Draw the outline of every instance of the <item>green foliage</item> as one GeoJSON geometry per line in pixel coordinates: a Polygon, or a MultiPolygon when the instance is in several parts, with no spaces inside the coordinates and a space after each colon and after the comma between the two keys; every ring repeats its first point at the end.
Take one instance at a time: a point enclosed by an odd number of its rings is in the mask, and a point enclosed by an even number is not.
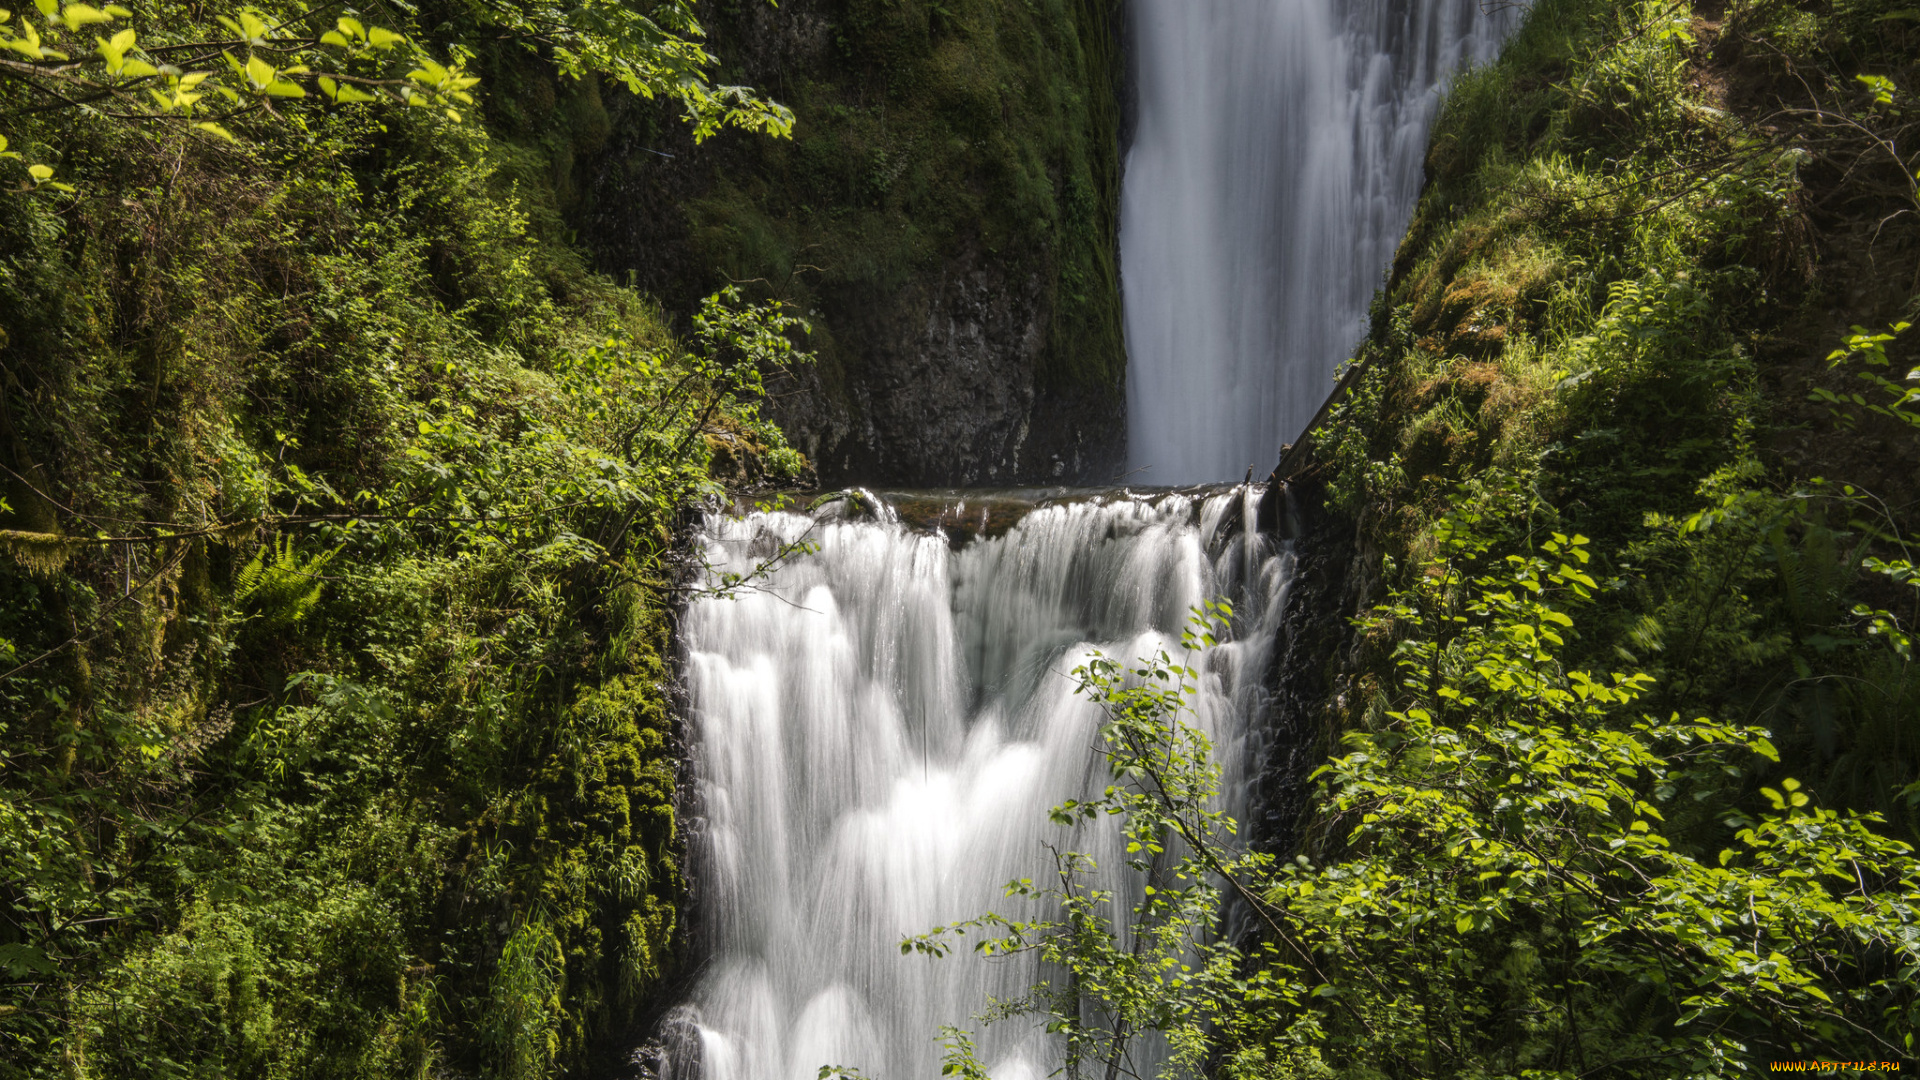
{"type": "MultiPolygon", "coordinates": [[[[1880,392],[1880,400],[1870,400],[1859,393],[1843,395],[1822,387],[1813,388],[1812,399],[1834,405],[1833,414],[1843,424],[1857,423],[1857,413],[1839,407],[1850,405],[1861,411],[1920,429],[1920,385],[1905,387],[1874,370],[1854,370],[1853,376],[1880,392]]],[[[1828,356],[1829,365],[1836,367],[1861,362],[1870,368],[1891,366],[1886,346],[1911,326],[1901,321],[1884,333],[1875,333],[1856,325],[1842,347],[1828,356]]],[[[1906,382],[1920,384],[1920,367],[1905,376],[1906,382]]]]}
{"type": "MultiPolygon", "coordinates": [[[[1354,518],[1388,585],[1405,588],[1443,543],[1435,527],[1454,491],[1472,490],[1501,516],[1513,551],[1548,531],[1590,536],[1605,562],[1587,631],[1567,644],[1572,662],[1594,668],[1623,662],[1653,676],[1650,711],[1752,717],[1835,805],[1884,813],[1897,836],[1918,840],[1915,670],[1902,644],[1919,614],[1902,584],[1876,567],[1907,560],[1920,465],[1908,387],[1886,370],[1904,362],[1900,337],[1861,329],[1910,320],[1914,258],[1912,30],[1890,5],[1862,1],[1814,13],[1784,4],[1738,4],[1708,12],[1683,4],[1541,0],[1494,63],[1457,78],[1432,137],[1427,184],[1345,397],[1312,438],[1335,506],[1354,518]]],[[[1367,642],[1325,724],[1333,732],[1377,718],[1390,673],[1383,645],[1367,642]]]]}
{"type": "Polygon", "coordinates": [[[251,618],[264,621],[269,627],[278,627],[299,622],[320,600],[325,584],[319,573],[332,558],[332,553],[323,553],[304,559],[296,552],[291,536],[284,535],[261,545],[235,575],[231,592],[232,603],[237,607],[251,607],[251,618]]]}
{"type": "MultiPolygon", "coordinates": [[[[172,124],[233,141],[231,127],[250,117],[278,118],[273,101],[305,97],[310,84],[335,103],[350,104],[384,100],[439,110],[458,123],[464,118],[458,107],[474,102],[469,91],[479,79],[465,74],[463,49],[446,65],[435,60],[424,47],[398,32],[342,16],[329,28],[317,13],[302,10],[286,20],[255,7],[237,8],[210,21],[164,7],[150,20],[145,43],[131,26],[101,38],[92,28],[135,18],[135,12],[111,3],[101,10],[86,4],[36,0],[45,38],[31,15],[0,11],[0,45],[25,59],[6,61],[0,71],[37,92],[36,96],[124,124],[172,124]]],[[[72,186],[52,180],[52,167],[38,164],[29,169],[33,186],[72,192],[72,186]]]]}
{"type": "Polygon", "coordinates": [[[147,612],[117,615],[100,579],[113,562],[85,556],[57,583],[80,599],[86,631],[50,649],[84,663],[91,685],[53,663],[7,673],[3,690],[20,709],[7,734],[4,894],[16,936],[7,954],[23,1070],[82,1053],[114,1075],[171,1075],[196,1059],[212,1070],[298,1075],[379,1054],[391,1024],[407,1023],[410,1061],[449,1046],[459,1062],[466,1022],[503,1075],[540,1076],[589,1052],[601,1017],[637,1007],[664,970],[676,882],[659,613],[673,543],[666,526],[689,500],[712,490],[710,427],[787,450],[751,410],[763,362],[795,360],[780,312],[713,299],[688,350],[616,338],[560,359],[550,380],[496,358],[469,368],[448,360],[423,371],[436,396],[405,395],[388,406],[405,431],[380,481],[227,445],[267,496],[245,522],[278,531],[257,546],[215,523],[157,531],[154,576],[134,594],[147,612]],[[183,578],[184,564],[220,559],[214,544],[252,551],[222,589],[183,578]],[[546,912],[497,947],[487,925],[495,912],[546,912]],[[206,947],[194,910],[234,949],[231,971],[206,947]],[[208,977],[143,973],[189,953],[208,977]],[[123,957],[114,943],[139,927],[160,943],[123,957]],[[444,1007],[405,1019],[420,995],[437,995],[444,1007]],[[463,1003],[487,986],[490,1004],[469,1018],[463,1003]],[[208,1059],[207,1037],[245,1039],[208,1059]],[[155,633],[154,660],[131,647],[155,633]]]}
{"type": "MultiPolygon", "coordinates": [[[[602,72],[644,97],[665,96],[681,104],[697,140],[728,127],[785,137],[792,130],[792,113],[740,86],[713,86],[706,76],[717,60],[698,44],[705,33],[688,0],[668,0],[645,13],[603,0],[580,4],[472,2],[463,11],[478,31],[447,43],[445,63],[408,33],[298,6],[278,11],[248,5],[210,13],[196,6],[158,5],[140,14],[122,6],[35,0],[38,16],[0,9],[0,47],[21,59],[0,59],[0,77],[25,86],[37,102],[80,111],[90,119],[143,129],[174,127],[233,141],[246,124],[286,121],[281,111],[313,89],[339,106],[384,103],[433,109],[457,124],[466,122],[478,77],[466,73],[476,42],[504,36],[520,42],[573,80],[602,72]],[[102,36],[117,20],[142,22],[102,36]]],[[[26,190],[73,191],[47,163],[28,164],[26,190]]],[[[377,12],[398,25],[416,21],[415,9],[406,6],[377,12]]],[[[0,159],[22,159],[0,137],[0,159]]]]}
{"type": "MultiPolygon", "coordinates": [[[[71,111],[12,114],[18,143],[58,148],[79,199],[0,199],[0,854],[0,1077],[551,1075],[590,1067],[672,971],[680,887],[666,614],[680,588],[675,533],[690,502],[725,489],[783,482],[806,465],[756,412],[764,376],[804,360],[785,309],[715,296],[679,341],[653,304],[588,272],[559,234],[550,189],[475,122],[388,101],[327,110],[317,62],[303,74],[282,47],[340,51],[299,16],[255,12],[269,28],[252,50],[307,97],[240,92],[239,142],[198,137],[174,115],[153,123],[71,111]]],[[[407,12],[361,13],[377,20],[491,72],[499,50],[455,18],[424,35],[407,12]]],[[[199,15],[145,11],[138,48],[197,31],[199,15]]],[[[8,69],[0,95],[17,104],[44,73],[8,69]]],[[[209,83],[242,78],[213,51],[209,83]]],[[[66,70],[93,78],[104,59],[66,70]]]]}
{"type": "Polygon", "coordinates": [[[479,25],[499,30],[550,60],[562,75],[575,80],[601,73],[618,81],[631,92],[649,98],[664,94],[680,103],[697,142],[727,127],[778,136],[789,135],[795,119],[786,107],[760,98],[747,86],[709,84],[708,73],[718,60],[698,44],[705,34],[690,0],[666,0],[643,11],[609,0],[564,4],[545,0],[499,3],[477,0],[468,6],[479,25]]]}
{"type": "MultiPolygon", "coordinates": [[[[1165,1037],[1168,1076],[1211,1065],[1223,1076],[1695,1077],[1749,1075],[1776,1059],[1901,1059],[1920,1024],[1920,863],[1909,845],[1883,835],[1878,817],[1825,808],[1794,778],[1752,791],[1752,778],[1780,757],[1763,728],[1639,712],[1654,679],[1641,670],[1586,671],[1562,660],[1583,609],[1600,589],[1586,538],[1552,533],[1530,551],[1501,555],[1504,537],[1473,500],[1463,500],[1437,524],[1440,552],[1360,624],[1363,632],[1392,637],[1398,678],[1379,724],[1349,732],[1339,753],[1317,773],[1315,810],[1330,832],[1319,858],[1281,859],[1245,848],[1217,806],[1217,774],[1204,739],[1183,717],[1196,665],[1160,656],[1127,668],[1102,658],[1079,670],[1082,688],[1103,708],[1102,742],[1114,782],[1098,799],[1057,808],[1056,822],[1119,816],[1143,890],[1132,904],[1091,886],[1086,855],[1062,854],[1056,883],[1013,882],[1009,892],[1055,901],[1059,915],[1030,922],[987,917],[902,944],[938,955],[952,933],[986,929],[982,952],[1034,951],[1065,975],[1016,1004],[1066,1036],[1070,1075],[1098,1067],[1144,1075],[1146,1033],[1165,1037]],[[1230,904],[1259,928],[1250,938],[1228,939],[1217,931],[1230,904]]],[[[965,1042],[952,1041],[962,1075],[974,1067],[965,1042]]],[[[1222,613],[1196,612],[1200,628],[1222,613]]]]}
{"type": "Polygon", "coordinates": [[[528,923],[515,930],[503,948],[491,986],[491,998],[484,1026],[483,1040],[492,1064],[491,1073],[507,1080],[528,1080],[546,1075],[559,1048],[555,1032],[563,1004],[559,992],[560,977],[565,965],[559,942],[545,926],[528,923]]]}

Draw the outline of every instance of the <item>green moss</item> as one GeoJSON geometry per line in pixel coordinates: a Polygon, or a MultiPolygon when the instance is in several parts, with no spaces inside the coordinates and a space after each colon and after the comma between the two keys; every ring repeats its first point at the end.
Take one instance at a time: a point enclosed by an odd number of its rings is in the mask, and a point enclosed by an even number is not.
{"type": "MultiPolygon", "coordinates": [[[[687,206],[697,272],[772,283],[821,313],[827,326],[848,324],[818,352],[826,379],[857,377],[859,340],[845,334],[879,298],[911,295],[957,259],[984,253],[1014,282],[1035,278],[1052,317],[1039,375],[1042,385],[1115,389],[1125,373],[1117,273],[1119,6],[1111,0],[846,0],[821,13],[832,24],[833,42],[812,64],[767,72],[773,91],[798,117],[793,141],[736,147],[740,162],[687,206]]],[[[752,21],[718,19],[714,46],[723,55],[753,47],[752,21]]]]}

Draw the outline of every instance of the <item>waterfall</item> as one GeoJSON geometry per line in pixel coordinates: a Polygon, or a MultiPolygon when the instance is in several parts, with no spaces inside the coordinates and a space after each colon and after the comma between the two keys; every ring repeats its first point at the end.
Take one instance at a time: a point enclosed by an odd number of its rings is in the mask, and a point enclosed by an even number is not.
{"type": "Polygon", "coordinates": [[[1129,460],[1143,483],[1173,484],[1237,478],[1250,463],[1261,473],[1271,467],[1283,442],[1297,437],[1332,388],[1331,375],[1364,334],[1367,307],[1397,246],[1421,182],[1427,135],[1446,75],[1464,61],[1489,60],[1515,16],[1508,4],[1483,14],[1480,0],[1132,0],[1138,117],[1126,163],[1119,224],[1128,351],[1129,460]]]}
{"type": "MultiPolygon", "coordinates": [[[[672,1014],[658,1075],[716,1080],[814,1080],[823,1064],[852,1067],[877,1080],[931,1080],[940,1074],[936,1032],[943,1023],[971,1028],[991,996],[1014,998],[1042,976],[1033,963],[978,960],[964,946],[941,960],[900,954],[901,938],[989,911],[1020,917],[1001,892],[1007,880],[1051,876],[1049,845],[1090,853],[1105,867],[1121,865],[1112,822],[1057,827],[1047,809],[1103,789],[1108,779],[1096,756],[1098,708],[1076,694],[1068,672],[1097,648],[1122,660],[1179,650],[1190,607],[1223,595],[1236,603],[1233,637],[1190,661],[1204,671],[1195,720],[1213,739],[1231,809],[1262,689],[1292,559],[1283,544],[1236,527],[1253,519],[1260,487],[1249,485],[1208,495],[1114,493],[1037,505],[1005,533],[955,545],[938,530],[912,526],[871,496],[812,516],[784,512],[708,518],[702,542],[714,572],[746,573],[791,542],[808,537],[819,549],[782,565],[758,588],[692,603],[684,623],[696,798],[691,848],[704,966],[689,1000],[672,1014]],[[847,516],[850,505],[881,508],[870,520],[847,516]]],[[[989,1027],[981,1052],[998,1080],[1040,1080],[1058,1065],[1051,1041],[1018,1021],[989,1027]]]]}
{"type": "MultiPolygon", "coordinates": [[[[1125,661],[1166,651],[1202,671],[1193,720],[1212,738],[1228,813],[1243,814],[1293,562],[1289,545],[1251,532],[1259,486],[1206,491],[969,493],[845,499],[817,512],[709,516],[700,539],[714,583],[752,572],[802,538],[817,546],[733,594],[694,601],[682,623],[694,793],[688,815],[697,976],[647,1052],[647,1070],[660,1080],[814,1080],[823,1066],[847,1066],[877,1080],[930,1080],[939,1075],[941,1026],[971,1027],[992,999],[1014,999],[1050,974],[1022,956],[983,961],[964,947],[941,959],[901,955],[901,939],[986,913],[1036,918],[1003,893],[1006,881],[1051,877],[1053,849],[1086,852],[1105,868],[1123,863],[1116,821],[1053,825],[1048,808],[1104,789],[1097,706],[1076,694],[1070,671],[1097,650],[1125,661]],[[1232,634],[1199,656],[1181,656],[1180,633],[1192,607],[1217,596],[1236,604],[1232,634]],[[964,536],[938,525],[974,521],[964,536]]],[[[1365,307],[1406,224],[1443,78],[1463,61],[1489,58],[1513,16],[1481,13],[1479,0],[1132,0],[1139,111],[1122,194],[1121,237],[1129,353],[1129,455],[1148,483],[1206,482],[1267,465],[1326,397],[1331,373],[1362,333],[1365,307]]],[[[1061,1065],[1054,1039],[1016,1019],[988,1027],[978,1047],[996,1080],[1040,1080],[1061,1065]]],[[[1142,884],[1116,872],[1103,882],[1125,906],[1142,884]]]]}

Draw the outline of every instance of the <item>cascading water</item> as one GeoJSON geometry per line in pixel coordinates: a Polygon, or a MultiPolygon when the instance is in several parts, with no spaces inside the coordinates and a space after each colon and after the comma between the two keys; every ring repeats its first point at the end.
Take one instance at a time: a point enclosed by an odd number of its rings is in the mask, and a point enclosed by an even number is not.
{"type": "MultiPolygon", "coordinates": [[[[784,564],[757,588],[693,603],[684,624],[695,784],[692,854],[703,963],[693,992],[665,1020],[649,1069],[660,1080],[814,1080],[823,1065],[849,1066],[879,1080],[929,1080],[939,1074],[938,1030],[1025,991],[1046,973],[1017,957],[989,963],[963,950],[940,960],[900,955],[901,938],[993,910],[1015,918],[1002,884],[1051,873],[1050,845],[1121,865],[1114,822],[1052,825],[1049,807],[1103,788],[1095,706],[1076,694],[1070,672],[1095,649],[1124,660],[1178,648],[1190,608],[1220,595],[1237,605],[1233,640],[1187,660],[1204,671],[1195,719],[1213,740],[1229,814],[1241,811],[1293,558],[1285,544],[1222,523],[1255,522],[1256,485],[1207,493],[1116,493],[1043,502],[1001,535],[990,529],[956,549],[938,529],[915,528],[869,496],[815,516],[778,512],[708,519],[702,542],[716,572],[742,574],[804,535],[819,551],[784,564]]],[[[1367,300],[1406,223],[1442,78],[1461,61],[1489,58],[1513,16],[1482,14],[1479,0],[1132,0],[1139,114],[1122,196],[1121,237],[1129,350],[1129,456],[1149,484],[1207,482],[1266,465],[1319,406],[1335,366],[1360,336],[1367,300]]],[[[996,1080],[1039,1080],[1058,1066],[1057,1044],[1031,1028],[1001,1022],[979,1044],[996,1080]]],[[[1004,515],[1009,498],[975,493],[976,507],[949,506],[950,516],[1004,515]]],[[[1141,883],[1112,877],[1122,906],[1141,883]]]]}
{"type": "MultiPolygon", "coordinates": [[[[940,533],[908,526],[886,511],[873,521],[762,513],[707,521],[704,543],[714,569],[742,573],[804,535],[820,549],[780,568],[762,589],[693,603],[684,622],[700,824],[694,850],[707,957],[697,990],[668,1025],[676,1031],[656,1072],[714,1080],[813,1080],[823,1065],[843,1065],[886,1080],[938,1077],[940,1025],[967,1025],[989,1000],[1020,995],[1041,975],[1033,963],[979,960],[963,949],[941,960],[901,956],[901,938],[992,910],[1018,917],[1001,892],[1007,880],[1050,874],[1049,844],[1094,855],[1104,867],[1122,863],[1110,823],[1066,828],[1049,823],[1048,808],[1109,782],[1095,755],[1099,715],[1067,675],[1094,647],[1123,660],[1179,648],[1190,607],[1223,595],[1237,604],[1235,639],[1188,660],[1205,671],[1195,716],[1215,743],[1230,804],[1262,685],[1291,562],[1283,545],[1231,525],[1254,520],[1258,486],[1212,494],[1114,495],[1036,507],[1005,534],[953,549],[940,533]]],[[[981,1050],[998,1080],[1040,1080],[1056,1067],[1051,1041],[1031,1029],[1004,1023],[989,1029],[981,1050]]]]}
{"type": "Polygon", "coordinates": [[[1330,376],[1364,333],[1367,305],[1397,246],[1421,182],[1426,139],[1444,78],[1462,62],[1490,59],[1514,17],[1509,4],[1483,14],[1481,0],[1132,0],[1138,118],[1126,165],[1119,227],[1128,350],[1129,460],[1141,483],[1180,484],[1237,478],[1249,464],[1264,474],[1285,440],[1298,436],[1331,389],[1330,376]]]}

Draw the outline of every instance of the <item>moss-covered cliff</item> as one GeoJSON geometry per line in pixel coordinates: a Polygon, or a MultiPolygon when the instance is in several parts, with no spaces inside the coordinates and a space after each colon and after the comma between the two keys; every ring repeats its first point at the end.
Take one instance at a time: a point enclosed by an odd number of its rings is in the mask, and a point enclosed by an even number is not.
{"type": "Polygon", "coordinates": [[[733,80],[762,87],[796,112],[791,143],[726,136],[696,148],[667,110],[617,102],[607,149],[594,165],[589,241],[607,269],[677,303],[732,279],[792,300],[810,316],[819,366],[809,378],[780,388],[774,412],[828,482],[971,484],[1107,479],[1124,453],[1124,362],[1117,271],[1120,98],[1119,4],[1111,0],[792,0],[776,8],[754,3],[711,3],[715,47],[733,80]]]}
{"type": "MultiPolygon", "coordinates": [[[[1906,837],[1920,836],[1919,672],[1870,611],[1887,610],[1912,627],[1914,598],[1899,572],[1874,572],[1872,559],[1900,557],[1920,520],[1920,438],[1897,384],[1914,362],[1910,334],[1848,354],[1848,338],[1914,318],[1920,231],[1913,181],[1913,84],[1918,29],[1900,5],[1880,2],[1635,4],[1542,0],[1497,63],[1458,81],[1432,139],[1425,190],[1344,399],[1290,467],[1308,489],[1323,484],[1355,543],[1341,606],[1351,614],[1422,570],[1445,506],[1482,506],[1503,531],[1502,550],[1526,551],[1552,531],[1592,537],[1603,599],[1573,649],[1577,662],[1634,663],[1658,679],[1652,710],[1750,718],[1773,729],[1803,777],[1835,803],[1885,812],[1906,837]]],[[[1384,642],[1351,640],[1328,660],[1322,746],[1356,726],[1376,725],[1397,696],[1384,642]]]]}

